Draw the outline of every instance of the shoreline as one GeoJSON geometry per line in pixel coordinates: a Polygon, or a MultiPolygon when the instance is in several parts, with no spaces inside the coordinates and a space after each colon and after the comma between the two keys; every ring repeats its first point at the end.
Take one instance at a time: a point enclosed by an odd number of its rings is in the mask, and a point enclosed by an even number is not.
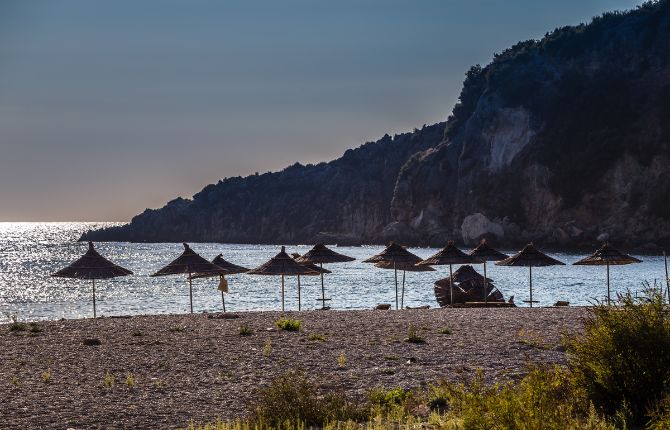
{"type": "Polygon", "coordinates": [[[343,392],[362,399],[368,390],[375,387],[424,389],[442,378],[457,382],[465,381],[481,370],[487,383],[524,374],[528,363],[566,364],[561,338],[580,332],[583,317],[589,314],[586,307],[563,308],[491,308],[415,309],[400,311],[353,310],[284,312],[256,311],[206,314],[150,315],[40,322],[24,331],[9,331],[10,324],[0,324],[0,394],[5,404],[0,410],[0,421],[11,427],[38,428],[79,428],[184,427],[190,420],[201,421],[242,417],[257,388],[289,370],[301,369],[324,390],[343,392]],[[283,317],[302,320],[301,332],[277,331],[273,322],[283,317]],[[427,343],[415,344],[404,341],[411,325],[427,343]],[[241,325],[254,331],[250,336],[240,336],[241,325]],[[100,346],[84,345],[84,339],[98,339],[100,346]],[[111,377],[114,386],[104,385],[111,377]],[[341,355],[346,363],[340,366],[341,355]],[[134,383],[127,383],[130,374],[134,383]]]}

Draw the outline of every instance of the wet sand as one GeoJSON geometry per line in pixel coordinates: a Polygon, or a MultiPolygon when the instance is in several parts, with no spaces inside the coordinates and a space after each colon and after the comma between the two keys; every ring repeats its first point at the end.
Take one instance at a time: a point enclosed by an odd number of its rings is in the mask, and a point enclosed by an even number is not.
{"type": "Polygon", "coordinates": [[[509,308],[505,309],[444,309],[389,311],[248,312],[235,314],[239,318],[223,319],[220,314],[145,316],[40,322],[37,329],[11,332],[8,324],[0,325],[0,428],[52,428],[56,429],[125,428],[173,428],[186,426],[190,420],[202,421],[243,416],[257,388],[276,376],[293,369],[302,369],[325,390],[342,390],[351,395],[363,397],[368,389],[378,387],[420,388],[441,379],[464,382],[480,368],[489,382],[518,375],[532,362],[565,364],[561,338],[580,331],[587,308],[509,308]],[[302,332],[283,332],[274,329],[274,322],[282,316],[302,320],[302,332]],[[411,324],[427,343],[415,344],[404,341],[411,324]],[[240,336],[238,329],[245,324],[255,332],[250,336],[240,336]],[[98,339],[101,345],[87,346],[84,339],[98,339]],[[337,361],[342,354],[346,362],[342,368],[337,361]],[[130,373],[135,383],[126,382],[130,373]]]}

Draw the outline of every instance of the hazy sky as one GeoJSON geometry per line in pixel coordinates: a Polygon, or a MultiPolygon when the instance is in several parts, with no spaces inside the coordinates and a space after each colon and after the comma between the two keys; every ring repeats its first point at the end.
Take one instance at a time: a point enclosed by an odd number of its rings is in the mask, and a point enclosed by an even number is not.
{"type": "Polygon", "coordinates": [[[280,169],[296,161],[307,163],[333,159],[366,141],[445,120],[457,98],[466,70],[475,63],[487,64],[494,54],[522,39],[537,38],[556,27],[586,21],[603,11],[630,8],[642,2],[630,0],[467,0],[451,1],[281,0],[250,1],[84,0],[16,1],[0,0],[0,221],[71,220],[126,220],[148,207],[159,207],[176,196],[189,197],[206,185],[225,177],[280,169]]]}

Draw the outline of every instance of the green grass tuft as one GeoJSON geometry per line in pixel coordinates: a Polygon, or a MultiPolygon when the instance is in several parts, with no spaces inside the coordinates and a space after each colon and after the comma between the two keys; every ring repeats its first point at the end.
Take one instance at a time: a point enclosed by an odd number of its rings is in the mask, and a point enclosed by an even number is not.
{"type": "Polygon", "coordinates": [[[239,327],[239,335],[243,337],[249,336],[253,335],[254,331],[252,328],[246,325],[243,325],[239,327]]]}
{"type": "Polygon", "coordinates": [[[408,329],[408,337],[404,339],[407,342],[417,344],[421,344],[426,343],[425,339],[419,335],[418,334],[416,329],[414,326],[410,325],[408,329]]]}
{"type": "Polygon", "coordinates": [[[276,321],[275,325],[278,330],[296,332],[302,330],[302,323],[300,320],[296,320],[287,318],[283,318],[276,321]]]}

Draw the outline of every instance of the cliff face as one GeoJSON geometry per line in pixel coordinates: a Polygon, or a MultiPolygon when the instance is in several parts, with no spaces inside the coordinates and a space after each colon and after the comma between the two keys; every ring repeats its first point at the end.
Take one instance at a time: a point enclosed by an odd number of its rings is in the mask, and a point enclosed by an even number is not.
{"type": "Polygon", "coordinates": [[[670,125],[670,0],[647,4],[627,14],[608,13],[586,25],[558,29],[538,41],[524,41],[496,56],[487,67],[473,67],[467,74],[459,101],[446,122],[363,145],[333,162],[307,166],[295,165],[280,172],[225,180],[205,188],[191,200],[176,199],[160,210],[148,210],[133,219],[130,225],[84,234],[86,240],[265,242],[288,243],[305,242],[372,243],[394,239],[409,244],[444,244],[449,237],[471,244],[482,237],[491,237],[499,244],[513,245],[533,239],[545,246],[569,247],[590,246],[608,236],[614,241],[633,245],[670,244],[670,125]]]}
{"type": "Polygon", "coordinates": [[[600,237],[639,245],[670,243],[670,206],[665,200],[670,194],[670,66],[670,2],[647,5],[628,14],[607,14],[586,26],[559,29],[539,41],[523,42],[499,55],[485,68],[474,67],[468,74],[459,103],[448,121],[445,142],[410,159],[399,176],[391,210],[397,220],[410,227],[417,242],[443,243],[445,237],[461,237],[470,244],[482,236],[493,236],[498,242],[517,243],[534,240],[550,246],[588,246],[600,237]]]}

